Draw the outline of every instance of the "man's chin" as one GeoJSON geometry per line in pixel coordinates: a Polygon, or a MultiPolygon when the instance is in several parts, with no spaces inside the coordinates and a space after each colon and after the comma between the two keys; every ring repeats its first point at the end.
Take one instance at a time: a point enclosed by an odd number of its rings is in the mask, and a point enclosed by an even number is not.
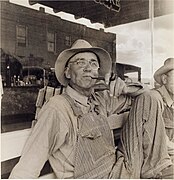
{"type": "Polygon", "coordinates": [[[79,85],[81,88],[88,89],[92,88],[95,84],[95,82],[91,81],[92,80],[86,81],[84,80],[83,82],[79,83],[79,85]]]}
{"type": "Polygon", "coordinates": [[[80,86],[82,88],[87,90],[93,88],[95,84],[84,84],[80,86]]]}

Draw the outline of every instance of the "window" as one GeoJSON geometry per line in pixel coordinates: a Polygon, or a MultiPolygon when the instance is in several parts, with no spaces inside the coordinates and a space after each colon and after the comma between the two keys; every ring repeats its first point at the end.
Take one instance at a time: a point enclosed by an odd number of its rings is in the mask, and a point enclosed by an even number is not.
{"type": "Polygon", "coordinates": [[[56,37],[55,39],[55,33],[52,33],[48,32],[47,35],[47,47],[49,52],[54,52],[56,48],[55,45],[55,41],[56,37]]]}
{"type": "Polygon", "coordinates": [[[65,45],[67,46],[71,46],[71,36],[66,36],[65,39],[65,45]]]}
{"type": "Polygon", "coordinates": [[[17,34],[17,45],[19,46],[26,47],[27,45],[27,27],[23,25],[17,25],[17,32],[16,30],[17,34]]]}

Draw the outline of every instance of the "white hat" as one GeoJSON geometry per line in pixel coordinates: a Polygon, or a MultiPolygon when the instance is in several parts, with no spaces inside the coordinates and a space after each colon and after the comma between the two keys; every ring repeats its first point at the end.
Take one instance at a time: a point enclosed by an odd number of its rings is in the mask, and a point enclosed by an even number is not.
{"type": "Polygon", "coordinates": [[[172,70],[174,70],[174,58],[170,58],[166,59],[163,66],[161,67],[154,73],[154,77],[155,81],[161,85],[162,85],[161,76],[162,75],[172,70]]]}
{"type": "Polygon", "coordinates": [[[64,73],[65,67],[70,58],[76,54],[82,52],[92,52],[98,56],[100,66],[99,70],[99,74],[102,76],[105,76],[106,74],[111,72],[112,62],[111,58],[108,52],[102,48],[97,47],[93,47],[86,41],[82,39],[77,39],[79,40],[75,41],[70,49],[65,50],[62,52],[60,54],[57,58],[55,65],[55,73],[58,80],[61,84],[65,86],[68,84],[68,80],[65,76],[64,73]]]}

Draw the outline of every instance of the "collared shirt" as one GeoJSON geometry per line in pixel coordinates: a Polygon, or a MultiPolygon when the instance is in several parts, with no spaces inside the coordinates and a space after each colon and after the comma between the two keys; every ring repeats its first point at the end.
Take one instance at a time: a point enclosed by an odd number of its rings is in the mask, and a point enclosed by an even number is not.
{"type": "MultiPolygon", "coordinates": [[[[10,178],[14,178],[18,179],[23,178],[32,179],[38,177],[43,166],[48,159],[58,179],[73,178],[74,170],[74,158],[75,148],[77,133],[77,118],[74,114],[72,109],[70,105],[64,97],[60,95],[56,95],[49,100],[42,108],[38,115],[38,121],[35,126],[25,146],[20,160],[11,173],[10,178]]],[[[88,112],[92,105],[97,106],[97,111],[106,117],[114,113],[118,113],[129,107],[131,103],[131,98],[122,95],[117,98],[112,98],[109,96],[109,92],[106,91],[95,93],[89,98],[82,95],[70,87],[69,86],[66,88],[66,92],[81,108],[84,113],[88,112]]]]}
{"type": "Polygon", "coordinates": [[[67,94],[73,99],[74,99],[75,103],[78,104],[78,107],[79,105],[83,113],[87,113],[89,111],[90,107],[89,103],[88,102],[88,97],[87,97],[83,95],[82,95],[73,89],[69,86],[68,86],[65,91],[66,91],[67,94]]]}

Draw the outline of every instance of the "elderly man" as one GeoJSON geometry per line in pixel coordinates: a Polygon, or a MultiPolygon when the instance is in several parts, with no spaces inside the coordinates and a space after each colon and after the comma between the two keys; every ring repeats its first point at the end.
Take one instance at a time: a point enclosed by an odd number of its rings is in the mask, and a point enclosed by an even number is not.
{"type": "Polygon", "coordinates": [[[167,138],[169,155],[171,156],[173,163],[174,161],[174,115],[173,117],[174,113],[174,58],[168,58],[164,63],[164,65],[154,73],[154,78],[158,84],[162,85],[161,86],[157,91],[160,95],[161,96],[160,99],[163,106],[163,116],[167,138]]]}
{"type": "Polygon", "coordinates": [[[162,115],[164,122],[166,134],[167,144],[168,152],[170,156],[173,163],[174,163],[174,58],[168,58],[164,63],[164,65],[155,72],[154,77],[157,83],[161,85],[161,87],[155,90],[160,94],[157,95],[161,96],[159,98],[162,105],[163,114],[162,115]]]}
{"type": "MultiPolygon", "coordinates": [[[[144,91],[142,87],[138,86],[127,87],[124,82],[119,79],[114,80],[109,83],[111,68],[111,59],[108,53],[104,49],[97,47],[92,47],[86,40],[77,40],[70,49],[63,51],[58,57],[55,65],[56,75],[60,83],[66,87],[63,94],[52,97],[43,107],[39,113],[37,122],[30,137],[25,145],[24,150],[19,162],[12,171],[10,178],[34,178],[38,177],[45,162],[49,161],[57,178],[106,178],[128,178],[132,177],[136,178],[140,177],[139,173],[134,173],[130,168],[137,163],[126,157],[129,151],[134,158],[137,149],[136,144],[131,144],[142,139],[135,136],[123,138],[119,149],[115,149],[112,134],[108,124],[107,117],[113,114],[122,112],[129,108],[131,104],[131,99],[129,95],[136,96],[140,94],[144,91]],[[107,90],[95,92],[97,78],[103,76],[107,85],[110,85],[107,90]]],[[[167,165],[162,161],[158,166],[165,168],[167,165]]],[[[138,132],[134,129],[130,129],[131,133],[138,132]]],[[[141,167],[136,170],[141,173],[141,167]]],[[[144,133],[140,129],[140,134],[144,133]]],[[[141,162],[137,158],[137,162],[141,162]]],[[[141,155],[144,155],[142,150],[141,155]]]]}
{"type": "MultiPolygon", "coordinates": [[[[165,125],[166,135],[167,133],[167,138],[169,149],[169,153],[172,157],[174,154],[174,115],[173,117],[174,113],[174,58],[168,58],[164,63],[164,65],[154,73],[154,78],[159,85],[160,83],[161,87],[156,91],[160,94],[161,98],[162,99],[160,99],[163,106],[163,117],[165,125]],[[170,146],[171,145],[173,146],[170,146]]],[[[173,156],[173,160],[174,162],[174,158],[173,156]]]]}

